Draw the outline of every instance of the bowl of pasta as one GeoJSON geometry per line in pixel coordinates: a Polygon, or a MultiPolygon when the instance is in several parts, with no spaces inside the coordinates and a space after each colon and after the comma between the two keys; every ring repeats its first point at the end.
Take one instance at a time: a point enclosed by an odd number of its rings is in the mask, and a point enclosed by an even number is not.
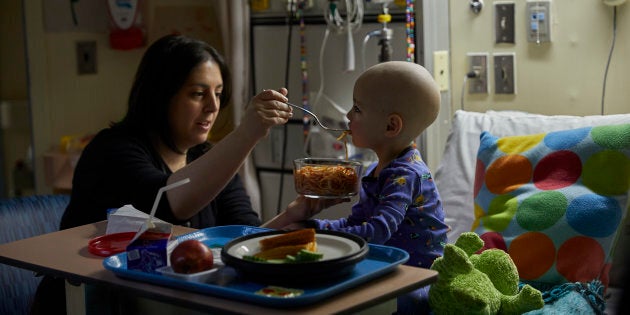
{"type": "Polygon", "coordinates": [[[344,198],[356,195],[359,191],[360,179],[362,168],[362,164],[358,161],[328,158],[301,158],[293,161],[294,167],[293,172],[296,192],[311,198],[344,198]]]}

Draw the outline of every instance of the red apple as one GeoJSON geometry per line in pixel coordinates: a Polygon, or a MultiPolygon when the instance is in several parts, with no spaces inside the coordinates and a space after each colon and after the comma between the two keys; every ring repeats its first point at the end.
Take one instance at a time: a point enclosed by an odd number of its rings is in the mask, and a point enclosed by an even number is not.
{"type": "Polygon", "coordinates": [[[176,246],[170,254],[170,261],[173,271],[179,273],[190,274],[212,269],[213,265],[213,254],[210,248],[198,240],[185,240],[176,246]]]}

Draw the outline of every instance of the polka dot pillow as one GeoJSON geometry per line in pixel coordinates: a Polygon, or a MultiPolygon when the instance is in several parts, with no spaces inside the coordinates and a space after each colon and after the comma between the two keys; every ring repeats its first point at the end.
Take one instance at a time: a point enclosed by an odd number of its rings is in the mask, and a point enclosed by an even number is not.
{"type": "Polygon", "coordinates": [[[516,264],[521,280],[544,290],[554,285],[569,282],[586,282],[598,278],[607,286],[612,250],[622,221],[628,211],[628,196],[630,188],[630,124],[623,124],[581,128],[530,135],[498,138],[487,132],[482,133],[477,159],[474,193],[475,199],[475,219],[472,229],[484,240],[486,248],[499,248],[508,252],[516,264]]]}

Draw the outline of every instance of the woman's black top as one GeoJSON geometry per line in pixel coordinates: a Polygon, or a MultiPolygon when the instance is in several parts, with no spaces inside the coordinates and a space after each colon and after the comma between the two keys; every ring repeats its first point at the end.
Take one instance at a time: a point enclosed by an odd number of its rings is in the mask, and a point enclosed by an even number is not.
{"type": "MultiPolygon", "coordinates": [[[[119,208],[128,204],[143,212],[150,212],[159,189],[165,186],[171,171],[156,152],[148,138],[122,127],[112,127],[100,131],[84,149],[76,166],[72,186],[71,200],[62,218],[60,228],[64,229],[105,220],[109,209],[119,208]]],[[[185,221],[177,220],[171,211],[166,194],[162,195],[156,214],[156,218],[178,225],[200,228],[232,224],[257,226],[262,223],[253,208],[238,173],[226,186],[214,200],[191,218],[185,221]]],[[[189,163],[211,148],[209,142],[189,150],[186,155],[189,163]]],[[[185,185],[203,185],[203,182],[191,182],[185,185]]]]}

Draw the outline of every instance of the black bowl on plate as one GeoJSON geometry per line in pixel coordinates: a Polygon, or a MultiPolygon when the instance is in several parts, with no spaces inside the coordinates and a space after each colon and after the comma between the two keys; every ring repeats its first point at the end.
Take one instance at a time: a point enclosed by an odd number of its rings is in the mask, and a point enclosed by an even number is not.
{"type": "Polygon", "coordinates": [[[324,282],[337,281],[351,272],[357,263],[363,260],[367,256],[369,248],[365,240],[355,235],[343,232],[320,230],[316,230],[317,252],[323,253],[324,257],[320,261],[293,263],[273,263],[253,261],[242,259],[243,255],[253,255],[259,252],[259,240],[287,232],[285,231],[271,231],[245,235],[232,240],[223,247],[221,254],[221,258],[225,265],[232,267],[245,279],[270,285],[274,284],[283,285],[299,285],[320,284],[324,282]]]}

